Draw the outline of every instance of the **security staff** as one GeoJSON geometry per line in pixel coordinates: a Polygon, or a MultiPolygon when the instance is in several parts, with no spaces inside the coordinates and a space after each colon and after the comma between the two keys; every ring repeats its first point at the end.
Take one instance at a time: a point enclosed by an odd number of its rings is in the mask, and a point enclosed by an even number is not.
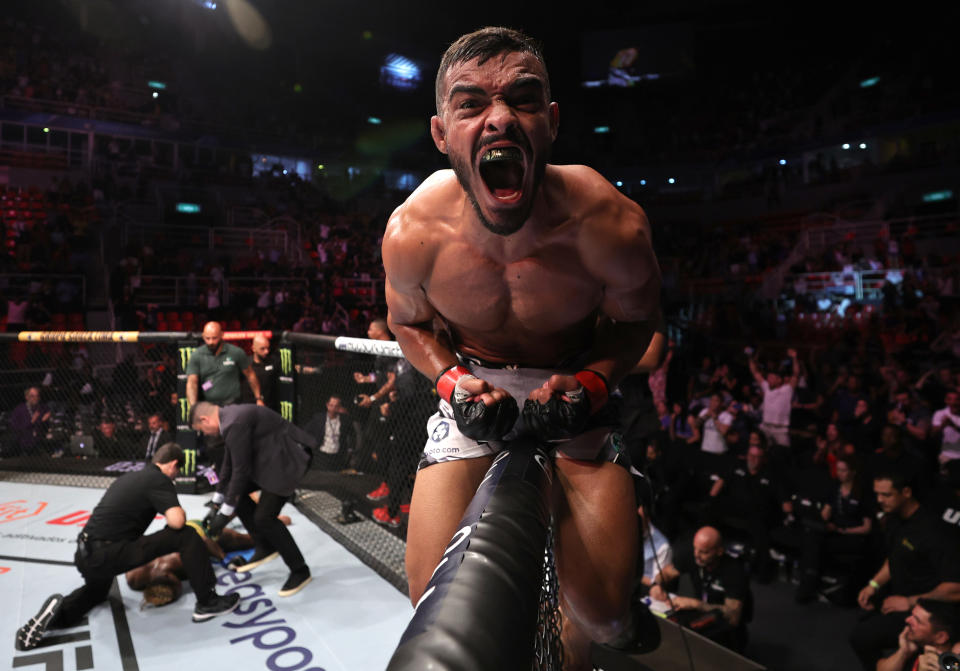
{"type": "Polygon", "coordinates": [[[289,531],[277,518],[282,507],[293,494],[297,483],[309,467],[317,441],[310,434],[285,420],[277,413],[267,408],[244,404],[221,407],[202,401],[191,409],[191,426],[206,436],[222,436],[225,444],[225,453],[217,491],[212,501],[215,507],[203,522],[208,535],[215,540],[235,512],[255,542],[255,552],[249,561],[235,568],[239,572],[249,571],[281,555],[291,572],[290,576],[279,592],[279,596],[289,596],[301,590],[311,579],[309,568],[289,531]],[[258,489],[260,493],[256,503],[248,495],[258,489]]]}
{"type": "Polygon", "coordinates": [[[858,605],[869,614],[859,621],[850,636],[850,642],[865,669],[874,669],[883,649],[896,647],[898,637],[911,610],[921,598],[960,603],[960,554],[955,539],[944,531],[941,523],[920,504],[915,495],[914,483],[909,474],[893,471],[874,475],[873,486],[878,506],[884,514],[883,520],[887,552],[882,566],[858,595],[858,605]],[[881,590],[885,595],[880,599],[881,590]]]}
{"type": "Polygon", "coordinates": [[[226,405],[238,402],[241,396],[241,374],[245,376],[254,396],[257,405],[265,405],[259,382],[249,359],[242,349],[224,341],[222,326],[217,322],[206,323],[201,334],[206,346],[195,349],[187,364],[187,396],[190,406],[196,405],[200,399],[200,391],[203,391],[203,400],[220,405],[226,405]]]}
{"type": "MultiPolygon", "coordinates": [[[[266,336],[259,334],[253,338],[251,350],[252,354],[252,368],[259,383],[260,395],[265,406],[279,412],[277,394],[277,383],[280,370],[280,366],[274,353],[270,348],[270,341],[266,336]]],[[[255,403],[257,399],[257,394],[250,385],[247,383],[242,385],[241,403],[255,403]]]]}
{"type": "Polygon", "coordinates": [[[193,527],[186,524],[186,515],[179,503],[173,482],[184,459],[182,448],[174,443],[167,443],[156,451],[151,462],[141,470],[124,474],[113,482],[93,511],[78,539],[75,563],[84,580],[84,585],[65,597],[59,594],[51,595],[37,614],[17,631],[16,646],[19,650],[30,650],[38,645],[47,629],[76,626],[93,607],[106,600],[115,576],[171,552],[179,552],[197,600],[193,615],[193,622],[201,622],[232,611],[239,604],[239,594],[220,596],[215,591],[216,580],[205,545],[193,527]],[[158,513],[164,516],[168,525],[160,531],[147,535],[142,535],[158,513]]]}

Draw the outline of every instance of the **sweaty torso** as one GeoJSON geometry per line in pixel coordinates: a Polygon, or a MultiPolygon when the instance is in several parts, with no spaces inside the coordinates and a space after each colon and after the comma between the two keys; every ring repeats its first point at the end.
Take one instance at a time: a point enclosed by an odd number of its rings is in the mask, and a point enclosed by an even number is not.
{"type": "Polygon", "coordinates": [[[398,290],[407,293],[421,291],[424,299],[448,326],[456,351],[491,361],[543,367],[557,366],[588,349],[604,299],[604,280],[596,271],[599,250],[594,242],[604,227],[595,225],[597,207],[577,178],[576,167],[550,167],[538,197],[552,204],[547,215],[529,220],[520,230],[508,236],[494,235],[477,223],[472,207],[451,172],[438,173],[404,205],[397,259],[393,265],[403,264],[402,270],[387,273],[398,290]]]}

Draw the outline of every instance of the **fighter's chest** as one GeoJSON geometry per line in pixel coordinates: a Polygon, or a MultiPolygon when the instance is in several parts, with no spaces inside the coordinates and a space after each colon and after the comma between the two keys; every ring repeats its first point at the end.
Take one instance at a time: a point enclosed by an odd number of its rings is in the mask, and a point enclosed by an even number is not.
{"type": "Polygon", "coordinates": [[[496,259],[489,256],[452,249],[440,255],[427,288],[428,299],[443,316],[462,325],[484,330],[497,328],[513,319],[532,331],[551,331],[581,319],[598,306],[601,290],[599,283],[586,272],[575,250],[559,245],[521,258],[509,259],[496,259]]]}

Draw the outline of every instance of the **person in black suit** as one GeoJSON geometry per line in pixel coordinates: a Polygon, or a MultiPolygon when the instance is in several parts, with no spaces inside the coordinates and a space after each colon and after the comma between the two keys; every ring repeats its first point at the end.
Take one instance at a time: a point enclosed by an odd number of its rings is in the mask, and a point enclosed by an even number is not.
{"type": "Polygon", "coordinates": [[[148,428],[143,449],[143,457],[146,461],[150,461],[153,455],[160,446],[170,442],[175,442],[175,437],[170,433],[164,430],[163,426],[162,419],[159,413],[154,413],[147,418],[148,428]]]}
{"type": "Polygon", "coordinates": [[[214,508],[203,522],[209,536],[215,539],[234,515],[238,516],[255,542],[255,551],[250,560],[233,567],[239,572],[249,571],[275,558],[279,553],[292,573],[279,592],[279,596],[289,596],[301,590],[311,579],[309,568],[289,531],[277,518],[281,509],[294,493],[297,484],[309,467],[318,441],[310,434],[284,419],[276,412],[263,406],[242,404],[220,407],[208,402],[201,402],[192,407],[190,421],[192,427],[207,436],[223,436],[225,452],[217,490],[212,501],[214,508]],[[258,490],[260,494],[255,502],[249,495],[258,490]]]}
{"type": "Polygon", "coordinates": [[[356,430],[353,421],[339,396],[333,395],[326,401],[325,410],[314,415],[303,429],[316,438],[318,449],[314,456],[313,468],[335,471],[346,468],[356,445],[356,430]]]}

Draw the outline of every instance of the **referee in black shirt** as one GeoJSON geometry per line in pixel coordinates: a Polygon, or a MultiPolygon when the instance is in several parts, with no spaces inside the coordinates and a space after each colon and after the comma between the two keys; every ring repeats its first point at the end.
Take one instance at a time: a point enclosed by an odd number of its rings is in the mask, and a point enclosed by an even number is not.
{"type": "Polygon", "coordinates": [[[232,611],[240,603],[238,594],[219,596],[214,589],[216,580],[205,545],[193,527],[186,525],[186,515],[179,503],[173,481],[183,461],[183,450],[174,443],[166,443],[155,452],[152,462],[139,471],[124,474],[113,482],[93,511],[79,538],[74,563],[84,579],[84,585],[65,597],[57,593],[48,598],[39,612],[17,631],[16,646],[19,650],[30,650],[39,644],[47,628],[62,628],[76,626],[90,609],[105,600],[116,576],[172,552],[180,552],[186,572],[197,598],[192,621],[201,622],[232,611]],[[167,526],[154,534],[142,535],[158,512],[166,518],[167,526]]]}

